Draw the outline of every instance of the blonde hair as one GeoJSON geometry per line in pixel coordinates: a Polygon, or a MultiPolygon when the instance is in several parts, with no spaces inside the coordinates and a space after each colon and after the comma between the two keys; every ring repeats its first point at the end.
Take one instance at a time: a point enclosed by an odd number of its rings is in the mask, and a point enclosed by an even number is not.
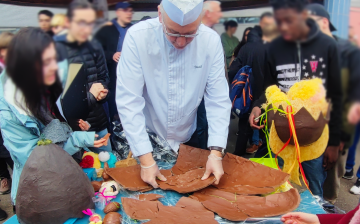
{"type": "Polygon", "coordinates": [[[2,32],[0,35],[0,49],[4,49],[8,48],[9,45],[14,36],[14,34],[10,32],[2,32]]]}
{"type": "Polygon", "coordinates": [[[51,21],[51,27],[61,26],[65,26],[66,19],[66,15],[64,14],[57,14],[55,15],[54,15],[51,21]]]}

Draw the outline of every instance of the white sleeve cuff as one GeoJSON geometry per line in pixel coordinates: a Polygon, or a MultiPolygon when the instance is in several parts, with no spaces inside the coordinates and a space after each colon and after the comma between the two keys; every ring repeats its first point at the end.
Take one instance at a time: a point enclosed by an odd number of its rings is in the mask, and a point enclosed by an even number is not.
{"type": "Polygon", "coordinates": [[[213,146],[217,147],[221,147],[221,148],[225,149],[227,144],[227,137],[221,136],[209,136],[208,141],[208,148],[213,146]]]}
{"type": "Polygon", "coordinates": [[[153,150],[152,146],[150,141],[148,140],[149,141],[142,142],[137,144],[132,148],[131,149],[132,152],[135,157],[138,157],[145,154],[152,152],[153,150]]]}

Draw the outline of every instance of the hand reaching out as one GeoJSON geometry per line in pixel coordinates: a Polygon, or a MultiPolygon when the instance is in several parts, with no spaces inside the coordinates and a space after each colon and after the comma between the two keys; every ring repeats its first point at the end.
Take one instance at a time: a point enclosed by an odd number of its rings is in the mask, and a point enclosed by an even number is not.
{"type": "Polygon", "coordinates": [[[88,131],[90,128],[90,124],[88,122],[84,121],[81,119],[79,121],[79,127],[80,127],[82,131],[88,131]]]}
{"type": "MultiPolygon", "coordinates": [[[[94,142],[94,146],[95,148],[99,148],[105,145],[103,144],[108,140],[103,138],[102,138],[98,140],[95,140],[94,142]]],[[[96,138],[99,136],[96,134],[95,137],[96,138]]]]}
{"type": "Polygon", "coordinates": [[[215,178],[216,178],[215,185],[219,184],[219,182],[224,173],[223,169],[221,153],[217,151],[211,151],[211,153],[206,164],[206,170],[204,175],[202,178],[202,180],[206,180],[211,174],[214,174],[215,178]]]}
{"type": "Polygon", "coordinates": [[[293,213],[289,213],[283,216],[282,215],[281,221],[286,224],[320,224],[320,222],[317,216],[312,214],[303,213],[297,212],[293,213]]]}
{"type": "Polygon", "coordinates": [[[157,185],[156,178],[157,178],[162,181],[166,181],[167,179],[161,174],[159,169],[157,165],[152,156],[152,153],[148,153],[139,157],[141,165],[141,177],[143,181],[153,186],[153,188],[158,188],[158,183],[157,185]]]}

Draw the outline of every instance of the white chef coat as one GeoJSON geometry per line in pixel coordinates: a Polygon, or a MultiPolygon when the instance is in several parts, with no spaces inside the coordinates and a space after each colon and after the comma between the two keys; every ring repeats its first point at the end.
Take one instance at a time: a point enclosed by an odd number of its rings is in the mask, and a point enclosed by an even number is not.
{"type": "Polygon", "coordinates": [[[196,128],[196,121],[197,109],[204,96],[209,130],[208,146],[215,146],[226,148],[231,106],[228,85],[225,77],[223,49],[219,35],[211,29],[203,25],[199,27],[198,35],[184,50],[178,50],[167,40],[163,31],[163,27],[158,18],[142,21],[128,29],[124,42],[121,56],[117,69],[116,103],[120,118],[128,141],[132,151],[135,156],[143,155],[152,151],[152,146],[146,131],[146,127],[168,142],[172,149],[177,152],[180,144],[189,141],[196,128]]]}

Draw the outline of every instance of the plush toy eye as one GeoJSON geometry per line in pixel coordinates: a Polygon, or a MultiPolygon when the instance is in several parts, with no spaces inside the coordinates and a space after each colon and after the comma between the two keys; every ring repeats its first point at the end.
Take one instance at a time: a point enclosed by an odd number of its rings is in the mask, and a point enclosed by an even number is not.
{"type": "Polygon", "coordinates": [[[116,189],[115,185],[112,185],[111,187],[115,193],[116,189]]]}

